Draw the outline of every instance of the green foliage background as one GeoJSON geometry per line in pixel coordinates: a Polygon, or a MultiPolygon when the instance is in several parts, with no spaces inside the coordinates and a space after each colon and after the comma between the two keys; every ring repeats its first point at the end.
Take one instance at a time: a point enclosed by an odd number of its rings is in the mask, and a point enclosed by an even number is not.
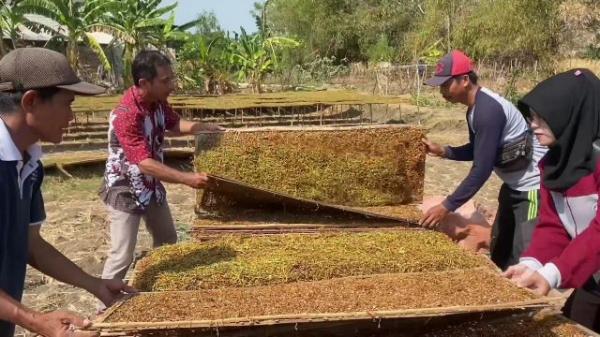
{"type": "Polygon", "coordinates": [[[355,61],[414,61],[420,58],[433,59],[451,49],[463,49],[474,57],[500,60],[507,59],[517,59],[525,61],[544,60],[556,52],[559,42],[561,26],[559,7],[564,1],[558,0],[384,0],[270,0],[267,7],[268,27],[276,34],[292,36],[304,42],[303,54],[324,56],[355,61]]]}

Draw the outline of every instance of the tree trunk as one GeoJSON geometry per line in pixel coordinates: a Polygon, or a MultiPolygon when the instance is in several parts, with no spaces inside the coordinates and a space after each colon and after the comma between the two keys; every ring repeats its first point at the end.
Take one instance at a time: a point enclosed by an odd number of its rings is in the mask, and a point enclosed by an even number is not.
{"type": "Polygon", "coordinates": [[[5,47],[3,38],[0,38],[0,57],[3,57],[6,53],[7,52],[5,47]]]}
{"type": "Polygon", "coordinates": [[[13,50],[17,48],[18,42],[18,34],[16,28],[12,27],[10,31],[10,38],[13,50]]]}
{"type": "Polygon", "coordinates": [[[132,70],[133,56],[134,51],[133,50],[134,46],[128,44],[125,46],[124,55],[124,69],[123,80],[125,88],[130,88],[133,84],[132,70]]]}
{"type": "Polygon", "coordinates": [[[78,60],[79,56],[78,50],[77,39],[76,37],[71,36],[70,38],[69,36],[69,41],[67,44],[67,58],[72,68],[73,69],[74,69],[78,74],[80,69],[78,60]]]}
{"type": "Polygon", "coordinates": [[[253,92],[258,94],[262,93],[261,83],[262,81],[262,77],[258,71],[255,71],[252,76],[251,78],[253,87],[253,92]]]}
{"type": "Polygon", "coordinates": [[[267,22],[267,8],[269,4],[270,0],[266,0],[263,6],[262,15],[261,22],[262,20],[262,33],[264,37],[270,37],[270,35],[268,31],[267,32],[268,27],[267,22]]]}

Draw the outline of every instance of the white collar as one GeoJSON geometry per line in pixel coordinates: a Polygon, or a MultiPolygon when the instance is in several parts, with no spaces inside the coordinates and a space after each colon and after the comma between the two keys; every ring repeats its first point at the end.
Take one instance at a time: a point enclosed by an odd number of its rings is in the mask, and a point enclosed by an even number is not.
{"type": "MultiPolygon", "coordinates": [[[[16,146],[3,120],[0,118],[0,160],[5,161],[22,161],[23,159],[22,154],[16,146]]],[[[30,157],[30,162],[36,162],[41,159],[42,155],[42,151],[41,146],[37,143],[30,146],[27,150],[30,157]]]]}

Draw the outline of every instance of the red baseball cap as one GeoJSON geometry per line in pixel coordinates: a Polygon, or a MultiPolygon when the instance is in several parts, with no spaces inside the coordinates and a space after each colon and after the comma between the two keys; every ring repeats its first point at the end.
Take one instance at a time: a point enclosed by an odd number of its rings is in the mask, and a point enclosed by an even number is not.
{"type": "Polygon", "coordinates": [[[425,81],[425,84],[431,86],[440,86],[453,77],[467,74],[473,70],[472,60],[465,54],[462,51],[454,50],[449,53],[440,59],[436,67],[435,73],[433,77],[425,81]]]}

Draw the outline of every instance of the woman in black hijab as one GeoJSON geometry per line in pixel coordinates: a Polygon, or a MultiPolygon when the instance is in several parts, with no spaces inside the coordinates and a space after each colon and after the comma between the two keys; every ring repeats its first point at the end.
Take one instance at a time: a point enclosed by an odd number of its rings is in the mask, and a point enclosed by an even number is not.
{"type": "Polygon", "coordinates": [[[563,309],[566,316],[596,331],[600,331],[600,226],[600,216],[598,212],[598,197],[600,193],[600,150],[600,119],[600,80],[588,69],[575,69],[554,76],[540,83],[519,102],[519,108],[530,123],[531,128],[541,144],[550,148],[540,163],[541,173],[541,199],[540,216],[529,247],[523,254],[518,264],[509,268],[504,274],[520,286],[529,288],[541,295],[545,295],[553,288],[576,288],[563,309]]]}

